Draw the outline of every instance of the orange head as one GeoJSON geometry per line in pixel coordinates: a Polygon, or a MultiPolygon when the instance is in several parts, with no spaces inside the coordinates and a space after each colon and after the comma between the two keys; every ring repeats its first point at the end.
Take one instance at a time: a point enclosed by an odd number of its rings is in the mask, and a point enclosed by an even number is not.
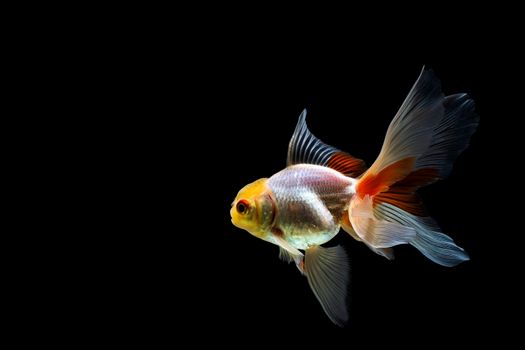
{"type": "Polygon", "coordinates": [[[274,199],[272,192],[268,187],[266,178],[262,178],[246,186],[240,190],[232,204],[232,207],[230,211],[232,223],[236,226],[247,231],[253,235],[260,238],[265,239],[267,236],[275,219],[276,211],[274,199]]]}

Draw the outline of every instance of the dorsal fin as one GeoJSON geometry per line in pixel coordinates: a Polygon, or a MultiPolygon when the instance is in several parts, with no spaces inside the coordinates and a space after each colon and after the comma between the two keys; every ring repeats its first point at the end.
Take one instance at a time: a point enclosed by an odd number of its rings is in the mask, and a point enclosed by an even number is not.
{"type": "Polygon", "coordinates": [[[309,131],[306,122],[306,109],[304,109],[300,116],[295,130],[289,144],[287,163],[288,166],[296,164],[312,164],[325,166],[336,170],[348,176],[357,177],[366,170],[365,162],[322,142],[309,131]]]}

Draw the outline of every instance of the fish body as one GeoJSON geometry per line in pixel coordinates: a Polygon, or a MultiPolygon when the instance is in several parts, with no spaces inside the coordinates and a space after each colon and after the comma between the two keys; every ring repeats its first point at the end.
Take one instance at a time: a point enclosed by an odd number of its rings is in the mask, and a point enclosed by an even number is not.
{"type": "Polygon", "coordinates": [[[269,178],[262,178],[244,187],[235,198],[230,213],[234,225],[247,231],[256,237],[279,246],[281,259],[295,263],[298,269],[305,275],[312,290],[329,318],[337,325],[343,326],[348,322],[347,291],[349,279],[349,267],[346,252],[339,246],[326,248],[321,245],[328,242],[342,229],[376,253],[390,259],[394,258],[392,246],[409,243],[431,260],[443,266],[454,266],[469,259],[465,251],[454,243],[425,212],[416,190],[447,176],[454,160],[466,146],[480,119],[474,111],[473,101],[465,94],[443,96],[438,80],[431,71],[423,70],[389,127],[380,154],[369,169],[363,161],[322,142],[311,133],[306,124],[306,110],[302,113],[289,145],[287,167],[269,178]]]}
{"type": "Polygon", "coordinates": [[[279,172],[268,179],[268,188],[275,196],[277,213],[273,228],[274,233],[280,233],[286,241],[296,248],[304,250],[309,247],[326,243],[338,233],[340,228],[340,221],[347,209],[354,191],[354,180],[330,168],[317,165],[301,164],[291,166],[279,172]]]}

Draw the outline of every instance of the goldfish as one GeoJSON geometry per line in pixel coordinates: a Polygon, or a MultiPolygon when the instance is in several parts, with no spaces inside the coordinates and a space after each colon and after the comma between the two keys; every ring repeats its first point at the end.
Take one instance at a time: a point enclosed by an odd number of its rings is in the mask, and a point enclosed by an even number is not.
{"type": "Polygon", "coordinates": [[[479,121],[472,98],[463,93],[445,96],[442,92],[440,82],[432,71],[424,68],[390,124],[377,159],[367,168],[364,161],[323,142],[311,133],[306,124],[306,109],[302,111],[288,147],[286,168],[268,178],[261,178],[243,187],[234,199],[230,212],[232,224],[256,237],[279,247],[279,257],[286,262],[294,262],[298,269],[306,278],[310,287],[329,319],[338,326],[346,326],[349,318],[347,299],[350,278],[349,259],[343,246],[324,247],[341,229],[376,253],[390,260],[394,259],[393,246],[409,243],[434,263],[451,267],[470,259],[468,254],[440,229],[437,223],[427,214],[417,193],[418,189],[447,177],[457,156],[467,147],[479,121]]]}

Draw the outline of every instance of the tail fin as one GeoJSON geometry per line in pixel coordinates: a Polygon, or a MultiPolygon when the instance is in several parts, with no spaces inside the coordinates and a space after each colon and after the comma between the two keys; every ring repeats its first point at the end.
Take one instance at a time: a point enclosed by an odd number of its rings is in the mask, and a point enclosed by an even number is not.
{"type": "Polygon", "coordinates": [[[392,221],[404,226],[413,228],[416,233],[415,237],[407,243],[411,244],[429,259],[438,264],[449,267],[457,265],[462,262],[469,260],[468,254],[460,247],[456,245],[450,237],[442,233],[434,220],[429,217],[418,217],[388,203],[384,203],[375,207],[374,213],[379,220],[392,221]]]}
{"type": "Polygon", "coordinates": [[[443,97],[439,81],[430,70],[424,69],[388,129],[382,149],[377,159],[359,180],[356,186],[356,194],[349,205],[349,219],[356,233],[366,243],[373,248],[387,248],[400,244],[409,243],[415,247],[430,260],[445,266],[453,266],[468,259],[468,255],[447,236],[441,232],[433,220],[427,216],[415,190],[449,175],[454,159],[467,147],[470,138],[477,126],[479,118],[474,111],[474,103],[465,93],[443,97]]]}
{"type": "Polygon", "coordinates": [[[443,118],[433,131],[433,135],[432,140],[427,150],[416,162],[416,169],[435,169],[439,170],[439,177],[444,178],[449,175],[454,161],[461,152],[467,148],[471,137],[478,125],[479,121],[479,116],[475,113],[473,100],[469,98],[467,94],[456,94],[445,97],[443,103],[445,109],[445,113],[443,118]]]}

